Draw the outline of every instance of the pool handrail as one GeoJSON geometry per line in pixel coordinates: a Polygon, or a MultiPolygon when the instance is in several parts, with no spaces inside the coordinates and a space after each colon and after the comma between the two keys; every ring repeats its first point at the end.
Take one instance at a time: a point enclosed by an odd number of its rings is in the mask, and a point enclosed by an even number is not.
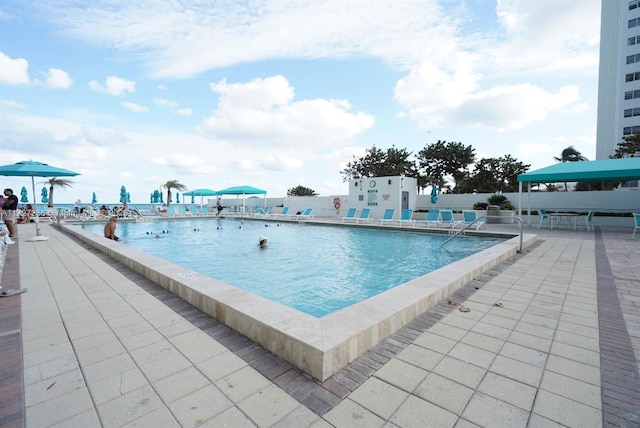
{"type": "MultiPolygon", "coordinates": [[[[484,220],[490,218],[502,218],[501,216],[491,215],[485,215],[476,218],[475,220],[465,225],[458,231],[441,244],[440,243],[440,247],[442,247],[450,241],[461,234],[474,224],[481,220],[484,220]]],[[[517,251],[519,253],[523,252],[522,251],[523,245],[523,221],[521,217],[514,216],[510,218],[517,220],[519,223],[519,236],[520,234],[519,247],[517,251]]]]}

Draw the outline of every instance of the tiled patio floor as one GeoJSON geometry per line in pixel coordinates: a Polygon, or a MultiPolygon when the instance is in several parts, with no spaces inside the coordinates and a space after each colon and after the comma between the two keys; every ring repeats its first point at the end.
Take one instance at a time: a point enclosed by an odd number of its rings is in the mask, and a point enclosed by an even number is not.
{"type": "Polygon", "coordinates": [[[3,272],[2,287],[29,287],[26,294],[0,299],[0,426],[21,426],[327,426],[640,426],[640,383],[637,357],[640,353],[640,240],[632,242],[630,230],[543,231],[541,241],[523,253],[485,273],[324,383],[316,381],[122,265],[48,226],[42,228],[51,239],[44,242],[24,242],[34,232],[27,226],[20,229],[20,242],[9,249],[3,272]],[[471,310],[465,313],[458,311],[460,303],[471,310]]]}

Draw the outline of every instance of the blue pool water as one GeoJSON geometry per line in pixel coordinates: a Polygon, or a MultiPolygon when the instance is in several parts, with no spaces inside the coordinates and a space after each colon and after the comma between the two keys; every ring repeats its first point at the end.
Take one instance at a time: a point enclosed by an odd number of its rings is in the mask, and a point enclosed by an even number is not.
{"type": "MultiPolygon", "coordinates": [[[[235,219],[187,219],[141,223],[118,222],[117,233],[124,244],[296,309],[313,316],[320,317],[356,303],[489,247],[504,240],[497,238],[468,238],[454,239],[443,248],[439,246],[448,236],[411,232],[342,227],[307,224],[278,223],[235,219]],[[257,244],[262,236],[268,237],[268,249],[260,249],[257,244]]],[[[86,229],[102,236],[103,223],[82,225],[86,229]]]]}

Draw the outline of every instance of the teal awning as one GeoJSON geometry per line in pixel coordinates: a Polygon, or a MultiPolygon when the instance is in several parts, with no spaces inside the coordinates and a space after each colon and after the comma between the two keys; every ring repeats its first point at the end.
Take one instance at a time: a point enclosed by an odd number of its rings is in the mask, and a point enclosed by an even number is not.
{"type": "Polygon", "coordinates": [[[183,192],[183,197],[186,196],[216,196],[218,193],[216,191],[209,189],[198,189],[187,192],[183,192]]]}
{"type": "Polygon", "coordinates": [[[262,194],[266,194],[268,191],[260,189],[250,186],[235,186],[220,190],[216,193],[219,195],[241,195],[262,194]]]}
{"type": "Polygon", "coordinates": [[[640,157],[635,158],[609,159],[592,161],[570,162],[559,163],[533,171],[518,175],[518,182],[550,183],[571,181],[570,182],[590,181],[592,182],[605,181],[624,181],[640,179],[640,157]]]}

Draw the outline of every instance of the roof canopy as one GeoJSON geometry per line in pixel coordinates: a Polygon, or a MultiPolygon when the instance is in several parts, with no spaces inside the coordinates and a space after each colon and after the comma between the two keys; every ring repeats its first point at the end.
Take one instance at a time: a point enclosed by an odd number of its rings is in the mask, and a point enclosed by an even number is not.
{"type": "Polygon", "coordinates": [[[640,157],[635,158],[610,159],[591,161],[567,162],[557,164],[533,171],[518,175],[518,182],[524,182],[545,183],[567,181],[575,182],[586,181],[596,182],[599,181],[624,181],[640,179],[640,157]]]}
{"type": "Polygon", "coordinates": [[[266,194],[268,191],[260,189],[250,186],[234,186],[221,190],[216,193],[219,195],[235,195],[256,194],[266,194]]]}
{"type": "Polygon", "coordinates": [[[216,196],[218,193],[216,191],[209,189],[197,189],[188,192],[184,192],[182,196],[216,196]]]}

